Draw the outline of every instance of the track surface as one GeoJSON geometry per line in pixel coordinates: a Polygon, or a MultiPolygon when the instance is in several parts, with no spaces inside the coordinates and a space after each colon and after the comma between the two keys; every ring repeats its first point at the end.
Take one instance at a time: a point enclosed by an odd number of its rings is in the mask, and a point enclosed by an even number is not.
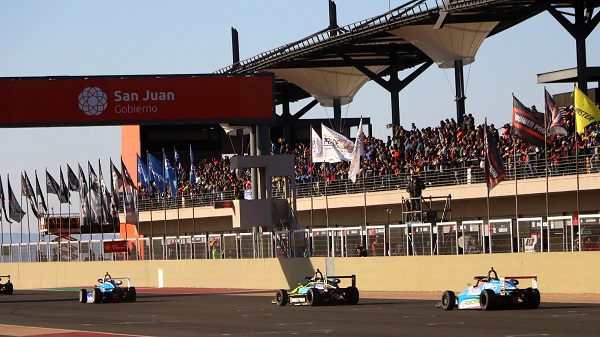
{"type": "Polygon", "coordinates": [[[59,291],[37,290],[17,290],[10,296],[0,295],[0,336],[120,336],[125,335],[148,336],[401,336],[463,336],[467,335],[492,337],[499,336],[598,336],[600,325],[600,303],[545,303],[543,297],[539,310],[474,311],[460,310],[446,311],[435,308],[436,300],[414,300],[362,298],[356,306],[281,307],[271,304],[272,296],[264,292],[219,293],[219,291],[191,291],[179,290],[175,293],[167,293],[154,290],[138,290],[138,301],[134,303],[82,304],[77,301],[77,289],[59,291]]]}

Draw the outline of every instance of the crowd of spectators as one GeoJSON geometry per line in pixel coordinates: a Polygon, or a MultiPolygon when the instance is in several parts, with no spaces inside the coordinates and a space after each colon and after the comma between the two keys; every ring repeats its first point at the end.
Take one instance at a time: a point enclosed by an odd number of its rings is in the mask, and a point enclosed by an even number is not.
{"type": "MultiPolygon", "coordinates": [[[[476,125],[472,114],[464,115],[462,126],[452,118],[443,120],[436,126],[419,129],[413,122],[409,129],[399,125],[393,126],[391,135],[384,140],[369,136],[364,137],[364,157],[359,178],[364,177],[398,175],[428,171],[442,172],[446,170],[460,168],[483,168],[484,138],[484,124],[476,125]]],[[[507,171],[511,170],[514,164],[521,168],[528,177],[538,176],[545,173],[538,163],[550,160],[552,174],[561,174],[565,160],[575,155],[575,150],[577,146],[589,168],[597,171],[600,163],[600,127],[597,122],[586,128],[585,134],[575,137],[573,107],[564,110],[565,126],[568,136],[558,136],[546,149],[534,146],[512,136],[510,124],[506,124],[499,128],[492,124],[488,125],[497,145],[507,171]]],[[[230,158],[226,156],[222,158],[204,159],[194,165],[191,180],[186,169],[182,167],[179,176],[179,195],[204,195],[229,191],[237,199],[243,199],[243,191],[251,188],[250,177],[250,170],[236,170],[230,168],[230,158]]],[[[291,154],[295,156],[295,178],[297,184],[348,179],[349,162],[342,162],[324,165],[320,163],[312,163],[310,145],[305,143],[289,144],[282,139],[272,142],[271,154],[291,154]]],[[[144,187],[140,187],[141,196],[147,196],[158,191],[147,191],[144,187]]],[[[282,184],[280,179],[275,178],[273,184],[282,184]]]]}

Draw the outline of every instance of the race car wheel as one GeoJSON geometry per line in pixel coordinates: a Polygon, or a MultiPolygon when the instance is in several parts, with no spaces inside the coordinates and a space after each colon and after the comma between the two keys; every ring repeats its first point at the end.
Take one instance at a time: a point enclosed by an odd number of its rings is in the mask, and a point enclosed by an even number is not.
{"type": "Polygon", "coordinates": [[[355,287],[351,286],[347,288],[346,289],[344,295],[346,299],[348,304],[352,305],[356,305],[358,303],[359,299],[359,290],[355,287]]]}
{"type": "Polygon", "coordinates": [[[456,297],[454,292],[449,290],[447,290],[443,293],[441,301],[441,305],[444,310],[453,310],[455,306],[456,302],[456,297]]]}
{"type": "Polygon", "coordinates": [[[314,288],[310,288],[307,293],[306,295],[309,306],[315,306],[320,304],[321,300],[321,296],[320,292],[316,289],[314,288]]]}
{"type": "Polygon", "coordinates": [[[281,289],[277,291],[276,296],[276,304],[279,306],[285,306],[288,302],[288,294],[286,290],[282,289],[281,289]]]}
{"type": "Polygon", "coordinates": [[[86,303],[87,301],[87,290],[85,289],[81,289],[79,293],[79,302],[82,303],[86,303]]]}
{"type": "Polygon", "coordinates": [[[124,292],[125,301],[128,302],[135,302],[137,297],[136,287],[130,287],[129,289],[124,292]]]}
{"type": "Polygon", "coordinates": [[[95,304],[100,303],[102,300],[102,294],[99,288],[94,288],[93,291],[93,297],[92,295],[93,303],[95,304]]]}
{"type": "Polygon", "coordinates": [[[528,288],[523,292],[523,293],[522,297],[524,306],[529,309],[535,309],[539,307],[540,301],[540,293],[538,289],[528,288]]]}
{"type": "Polygon", "coordinates": [[[13,284],[10,282],[9,282],[5,284],[5,288],[4,292],[6,295],[10,295],[13,294],[13,284]]]}
{"type": "Polygon", "coordinates": [[[482,310],[493,310],[497,308],[498,304],[498,299],[496,295],[493,290],[488,289],[484,289],[480,295],[480,305],[482,310]]]}

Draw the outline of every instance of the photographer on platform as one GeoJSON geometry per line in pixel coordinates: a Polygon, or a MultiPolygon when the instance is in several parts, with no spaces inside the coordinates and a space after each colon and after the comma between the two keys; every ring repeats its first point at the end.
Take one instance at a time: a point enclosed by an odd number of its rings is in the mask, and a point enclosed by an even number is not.
{"type": "Polygon", "coordinates": [[[425,188],[425,184],[421,179],[418,174],[411,170],[411,177],[410,175],[407,191],[410,197],[409,210],[413,212],[412,215],[413,220],[422,220],[420,212],[421,210],[421,200],[422,192],[425,188]]]}

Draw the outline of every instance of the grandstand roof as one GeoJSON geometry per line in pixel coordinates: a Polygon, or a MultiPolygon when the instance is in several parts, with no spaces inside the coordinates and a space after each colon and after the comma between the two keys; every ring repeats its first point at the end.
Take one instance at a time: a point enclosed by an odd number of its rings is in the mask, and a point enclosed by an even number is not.
{"type": "MultiPolygon", "coordinates": [[[[391,67],[390,54],[396,56],[397,72],[431,61],[430,57],[401,37],[391,32],[399,28],[414,25],[433,25],[437,28],[447,24],[456,23],[483,22],[498,21],[488,36],[497,34],[547,10],[542,2],[535,0],[411,0],[400,6],[379,16],[367,19],[342,27],[327,28],[314,34],[220,69],[215,72],[219,74],[250,73],[279,69],[288,69],[330,67],[386,67],[376,75],[382,77],[389,75],[391,67]]],[[[292,102],[312,96],[295,84],[276,76],[276,101],[281,104],[282,94],[286,90],[287,99],[292,102]]],[[[549,0],[546,4],[559,10],[573,8],[575,1],[557,1],[549,0]]],[[[592,9],[600,6],[600,0],[579,0],[592,9]]]]}

